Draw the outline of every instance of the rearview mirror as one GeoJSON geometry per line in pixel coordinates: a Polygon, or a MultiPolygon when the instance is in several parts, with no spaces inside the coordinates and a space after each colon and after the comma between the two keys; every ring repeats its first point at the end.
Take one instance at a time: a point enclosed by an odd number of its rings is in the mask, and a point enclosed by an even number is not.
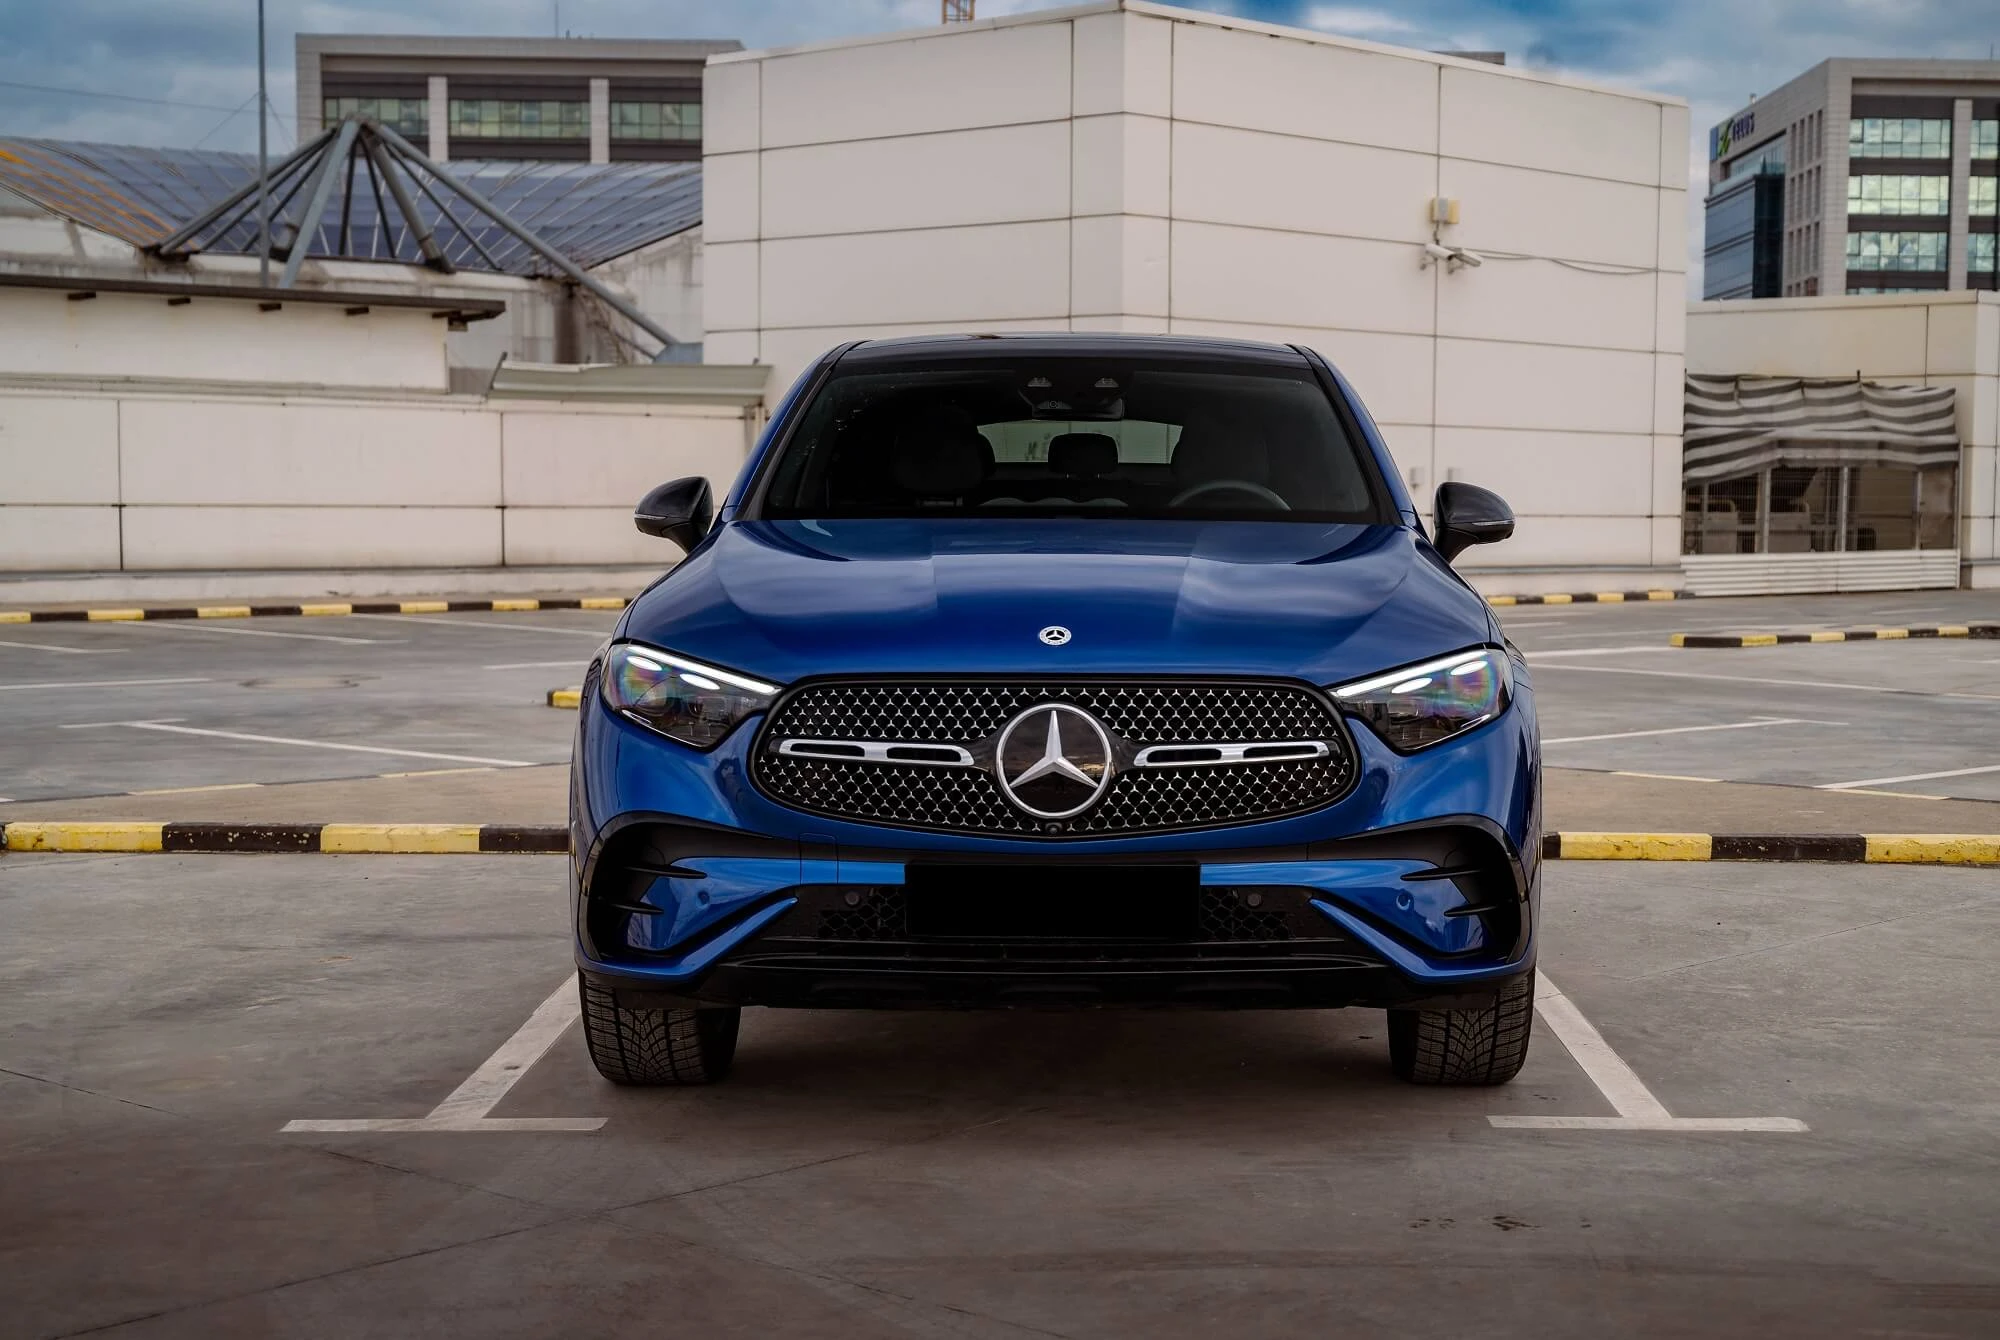
{"type": "Polygon", "coordinates": [[[705,477],[689,477],[666,483],[650,491],[639,504],[634,515],[635,526],[644,534],[669,539],[689,551],[696,547],[709,531],[714,515],[711,486],[705,477]]]}
{"type": "Polygon", "coordinates": [[[1511,537],[1516,521],[1508,504],[1496,494],[1484,488],[1461,482],[1447,482],[1437,489],[1434,506],[1436,529],[1434,546],[1448,562],[1470,546],[1501,541],[1511,537]]]}

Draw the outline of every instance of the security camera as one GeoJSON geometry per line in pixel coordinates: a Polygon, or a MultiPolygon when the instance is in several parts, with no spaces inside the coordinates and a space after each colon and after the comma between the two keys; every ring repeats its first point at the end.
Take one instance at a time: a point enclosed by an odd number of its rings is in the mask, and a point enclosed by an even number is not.
{"type": "Polygon", "coordinates": [[[1472,267],[1480,267],[1483,263],[1483,257],[1479,254],[1463,248],[1457,248],[1450,253],[1450,261],[1457,265],[1472,267]]]}
{"type": "Polygon", "coordinates": [[[1454,260],[1457,254],[1454,250],[1434,241],[1423,244],[1424,258],[1420,264],[1421,268],[1427,268],[1433,264],[1454,260]]]}

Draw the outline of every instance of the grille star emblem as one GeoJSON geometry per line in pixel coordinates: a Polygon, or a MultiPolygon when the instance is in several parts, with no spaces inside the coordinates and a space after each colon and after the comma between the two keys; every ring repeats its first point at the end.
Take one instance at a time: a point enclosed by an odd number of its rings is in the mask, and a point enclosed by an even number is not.
{"type": "Polygon", "coordinates": [[[1067,703],[1043,703],[1020,713],[1003,728],[996,747],[996,777],[1004,794],[1021,811],[1038,819],[1061,820],[1084,812],[1099,800],[1113,779],[1112,747],[1104,727],[1089,713],[1067,703]]]}

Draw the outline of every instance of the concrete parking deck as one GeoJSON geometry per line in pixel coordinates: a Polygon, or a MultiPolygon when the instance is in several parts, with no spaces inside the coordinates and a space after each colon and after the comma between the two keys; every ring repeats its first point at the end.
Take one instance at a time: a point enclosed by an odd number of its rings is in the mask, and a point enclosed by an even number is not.
{"type": "Polygon", "coordinates": [[[708,1091],[621,1092],[595,1077],[572,1027],[498,1096],[494,1118],[603,1119],[601,1129],[284,1133],[298,1119],[419,1118],[481,1068],[567,977],[559,860],[546,858],[54,857],[0,858],[0,1262],[6,1335],[592,1334],[765,1334],[1158,1335],[1345,1333],[1546,1337],[1891,1334],[1988,1337],[2000,1323],[2000,1274],[1986,1232],[2000,1206],[1990,1117],[2000,1098],[1990,1054],[2000,1015],[1985,978],[2000,944],[1990,872],[1816,866],[1563,866],[1550,869],[1543,964],[1615,1056],[1676,1117],[1791,1118],[1804,1132],[1501,1129],[1489,1117],[1610,1117],[1615,1106],[1542,1021],[1523,1077],[1503,1090],[1413,1090],[1390,1078],[1378,1013],[917,1014],[748,1012],[736,1074],[708,1091]]]}

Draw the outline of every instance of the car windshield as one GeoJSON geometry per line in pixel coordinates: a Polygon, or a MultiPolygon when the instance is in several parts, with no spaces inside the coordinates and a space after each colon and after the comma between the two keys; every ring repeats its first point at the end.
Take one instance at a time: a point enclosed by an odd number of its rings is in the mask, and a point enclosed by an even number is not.
{"type": "Polygon", "coordinates": [[[1308,370],[1248,363],[1069,359],[835,371],[808,407],[773,468],[758,514],[775,519],[1034,516],[1376,522],[1389,519],[1368,458],[1308,370]]]}

